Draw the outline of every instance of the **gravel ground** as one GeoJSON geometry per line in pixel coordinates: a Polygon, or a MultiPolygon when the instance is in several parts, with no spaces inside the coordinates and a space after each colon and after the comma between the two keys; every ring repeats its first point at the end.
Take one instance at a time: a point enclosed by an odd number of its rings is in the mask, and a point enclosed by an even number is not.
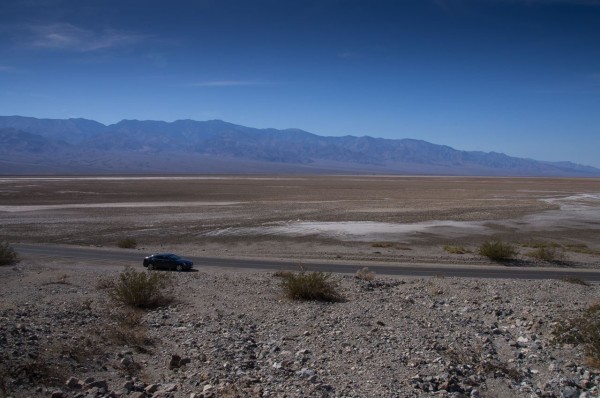
{"type": "Polygon", "coordinates": [[[285,299],[280,288],[281,279],[268,272],[239,272],[216,270],[183,273],[163,272],[175,280],[170,292],[176,300],[166,307],[140,312],[125,309],[109,299],[105,281],[116,278],[124,267],[117,265],[41,261],[25,258],[19,265],[0,268],[0,396],[21,397],[271,397],[595,397],[599,396],[600,374],[587,360],[582,346],[554,344],[552,331],[569,318],[580,316],[588,306],[598,301],[600,288],[559,281],[517,281],[444,278],[410,279],[377,278],[370,282],[347,275],[332,275],[345,299],[337,303],[298,302],[285,299]]]}

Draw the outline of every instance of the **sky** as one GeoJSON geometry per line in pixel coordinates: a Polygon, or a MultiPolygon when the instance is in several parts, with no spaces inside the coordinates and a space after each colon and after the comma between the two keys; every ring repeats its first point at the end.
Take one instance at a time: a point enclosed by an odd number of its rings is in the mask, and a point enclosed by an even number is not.
{"type": "Polygon", "coordinates": [[[174,121],[180,119],[208,120],[219,119],[256,128],[298,128],[324,136],[363,135],[387,138],[415,138],[464,150],[496,151],[515,156],[552,161],[565,160],[600,167],[600,0],[198,0],[194,1],[118,0],[1,0],[0,5],[0,114],[52,118],[82,117],[110,124],[125,119],[174,121]]]}

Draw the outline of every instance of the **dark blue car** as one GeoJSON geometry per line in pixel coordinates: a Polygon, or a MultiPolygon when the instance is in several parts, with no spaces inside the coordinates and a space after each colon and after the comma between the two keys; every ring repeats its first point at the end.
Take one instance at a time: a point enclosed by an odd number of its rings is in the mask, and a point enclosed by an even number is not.
{"type": "Polygon", "coordinates": [[[178,271],[190,270],[193,266],[193,262],[189,260],[180,257],[174,254],[170,253],[163,253],[159,254],[155,254],[144,258],[143,266],[148,268],[148,270],[159,269],[177,270],[178,271]]]}

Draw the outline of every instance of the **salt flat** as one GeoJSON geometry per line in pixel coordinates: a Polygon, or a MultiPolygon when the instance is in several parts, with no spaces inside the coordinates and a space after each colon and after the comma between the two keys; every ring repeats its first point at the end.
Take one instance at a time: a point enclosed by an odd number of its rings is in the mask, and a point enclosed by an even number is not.
{"type": "Polygon", "coordinates": [[[60,243],[113,246],[124,237],[134,237],[145,251],[168,250],[192,254],[223,256],[406,262],[432,260],[446,262],[483,262],[476,254],[452,255],[443,250],[444,245],[461,245],[474,252],[484,239],[504,239],[523,246],[535,240],[588,248],[587,253],[567,253],[573,264],[596,267],[599,257],[589,253],[600,249],[600,179],[588,179],[365,176],[171,176],[43,177],[0,178],[0,239],[11,241],[60,243]]]}

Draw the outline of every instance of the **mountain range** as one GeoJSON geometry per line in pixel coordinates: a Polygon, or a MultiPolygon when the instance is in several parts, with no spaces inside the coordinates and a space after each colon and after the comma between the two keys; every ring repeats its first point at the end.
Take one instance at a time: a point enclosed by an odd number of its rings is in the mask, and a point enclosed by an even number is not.
{"type": "Polygon", "coordinates": [[[259,129],[237,125],[218,120],[203,121],[179,120],[174,122],[125,120],[109,125],[86,119],[43,119],[19,116],[0,116],[0,174],[103,174],[244,173],[363,173],[445,175],[599,177],[600,169],[569,162],[549,162],[518,158],[495,152],[463,151],[414,139],[389,139],[351,136],[335,137],[320,136],[298,129],[259,129]]]}

